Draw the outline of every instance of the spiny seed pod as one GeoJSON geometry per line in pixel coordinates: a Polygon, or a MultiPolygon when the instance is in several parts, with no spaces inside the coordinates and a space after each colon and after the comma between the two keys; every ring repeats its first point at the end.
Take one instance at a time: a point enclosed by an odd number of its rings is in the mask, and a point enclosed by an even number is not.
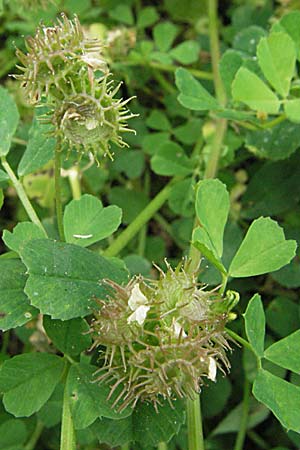
{"type": "Polygon", "coordinates": [[[238,299],[232,292],[225,299],[217,293],[216,289],[209,291],[196,282],[198,273],[190,273],[188,269],[189,263],[180,264],[174,271],[168,264],[166,273],[160,270],[159,280],[145,280],[142,276],[134,277],[125,288],[110,281],[105,281],[112,287],[112,293],[104,300],[99,300],[99,310],[94,313],[95,317],[91,325],[91,332],[94,341],[93,348],[105,349],[100,357],[101,367],[96,373],[97,381],[111,383],[110,398],[121,384],[123,386],[113,405],[121,410],[130,405],[134,407],[139,400],[153,403],[155,409],[162,399],[166,399],[172,404],[173,399],[186,397],[193,398],[207,378],[215,380],[217,368],[224,372],[229,369],[229,362],[225,352],[230,348],[226,338],[224,327],[229,318],[229,311],[238,299]]]}
{"type": "Polygon", "coordinates": [[[109,74],[94,81],[92,85],[83,85],[76,93],[76,88],[73,84],[73,92],[59,104],[52,116],[52,122],[54,125],[54,132],[69,149],[75,148],[81,156],[86,152],[91,152],[94,156],[96,160],[99,153],[104,155],[108,154],[112,158],[109,148],[109,142],[112,142],[122,147],[128,146],[123,140],[119,134],[121,132],[136,132],[127,126],[127,120],[136,116],[129,111],[125,106],[132,98],[125,100],[113,98],[120,88],[121,82],[117,87],[113,88],[113,81],[108,81],[109,74]]]}
{"type": "Polygon", "coordinates": [[[30,101],[38,105],[47,104],[49,111],[45,122],[51,122],[54,126],[53,134],[58,140],[58,147],[62,150],[66,147],[70,153],[74,148],[79,154],[79,159],[85,153],[92,153],[97,163],[99,154],[112,156],[110,152],[110,142],[122,147],[127,146],[121,137],[120,132],[136,132],[128,128],[127,120],[135,116],[129,112],[125,106],[131,99],[126,100],[115,98],[121,84],[114,88],[114,81],[109,79],[110,75],[105,58],[102,54],[102,43],[97,39],[87,39],[77,17],[72,22],[63,13],[61,18],[54,27],[46,27],[42,25],[38,28],[34,38],[28,38],[26,42],[27,55],[17,49],[17,55],[23,66],[18,68],[24,73],[15,76],[20,80],[30,101]]]}
{"type": "Polygon", "coordinates": [[[95,39],[88,39],[84,36],[82,28],[77,17],[72,21],[62,14],[62,19],[57,21],[57,25],[51,27],[47,27],[42,24],[37,29],[35,37],[29,37],[26,41],[27,55],[18,49],[15,54],[23,65],[18,67],[24,74],[14,76],[21,81],[21,83],[26,92],[31,103],[36,103],[40,102],[42,96],[49,97],[49,95],[60,100],[65,98],[68,94],[72,92],[72,81],[74,84],[74,76],[78,78],[92,77],[92,71],[98,69],[107,72],[107,65],[101,55],[102,46],[99,40],[95,39]]]}

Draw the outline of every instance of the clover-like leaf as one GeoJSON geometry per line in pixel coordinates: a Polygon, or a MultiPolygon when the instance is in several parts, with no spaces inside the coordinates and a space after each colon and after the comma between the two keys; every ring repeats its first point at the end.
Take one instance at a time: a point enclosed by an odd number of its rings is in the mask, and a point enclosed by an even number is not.
{"type": "Polygon", "coordinates": [[[246,333],[249,341],[257,356],[261,359],[264,355],[265,326],[265,317],[263,305],[259,294],[255,294],[251,299],[248,304],[246,311],[244,315],[246,333]]]}
{"type": "Polygon", "coordinates": [[[265,218],[261,217],[253,222],[249,228],[247,233],[232,261],[229,270],[229,274],[233,277],[246,277],[253,276],[275,271],[289,263],[291,259],[295,256],[296,247],[297,247],[296,241],[290,240],[286,240],[284,234],[283,230],[276,222],[269,218],[265,218]]]}

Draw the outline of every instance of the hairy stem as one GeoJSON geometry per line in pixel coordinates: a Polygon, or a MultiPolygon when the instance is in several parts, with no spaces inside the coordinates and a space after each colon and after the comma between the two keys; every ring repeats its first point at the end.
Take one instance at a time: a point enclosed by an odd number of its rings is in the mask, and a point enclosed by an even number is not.
{"type": "Polygon", "coordinates": [[[62,422],[61,429],[61,435],[60,450],[76,450],[76,440],[74,427],[70,409],[69,400],[69,396],[66,383],[65,384],[63,402],[62,422]]]}
{"type": "Polygon", "coordinates": [[[246,435],[247,429],[249,411],[250,389],[250,382],[246,379],[245,378],[244,387],[244,391],[242,407],[242,415],[239,430],[237,436],[236,442],[235,443],[234,450],[243,450],[244,443],[246,435]]]}
{"type": "Polygon", "coordinates": [[[2,165],[9,177],[26,212],[31,221],[37,225],[41,229],[46,233],[44,228],[33,207],[26,193],[22,184],[15,174],[6,160],[5,156],[1,156],[1,161],[2,165]]]}
{"type": "Polygon", "coordinates": [[[200,395],[198,395],[195,400],[187,399],[187,412],[188,434],[188,450],[204,450],[204,442],[202,424],[201,410],[200,399],[200,395]]]}
{"type": "Polygon", "coordinates": [[[145,224],[149,221],[165,202],[168,198],[171,192],[173,184],[175,180],[173,178],[153,199],[148,205],[135,219],[116,239],[106,250],[103,255],[111,257],[118,255],[122,249],[126,247],[127,245],[134,237],[145,224]]]}
{"type": "Polygon", "coordinates": [[[44,426],[42,422],[38,421],[37,422],[36,426],[29,440],[26,445],[25,444],[24,450],[34,450],[36,447],[36,445],[41,435],[44,428],[44,426]]]}
{"type": "Polygon", "coordinates": [[[160,442],[157,447],[157,450],[168,450],[168,448],[167,443],[163,442],[160,442]]]}
{"type": "Polygon", "coordinates": [[[61,153],[59,147],[58,145],[55,151],[55,168],[54,172],[55,178],[55,196],[56,210],[57,222],[59,234],[61,241],[65,241],[64,231],[63,224],[63,214],[61,194],[61,153]]]}

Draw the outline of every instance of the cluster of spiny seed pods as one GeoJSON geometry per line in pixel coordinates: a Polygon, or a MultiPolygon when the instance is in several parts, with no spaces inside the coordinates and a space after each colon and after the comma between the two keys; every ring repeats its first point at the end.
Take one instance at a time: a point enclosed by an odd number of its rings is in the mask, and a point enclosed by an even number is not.
{"type": "Polygon", "coordinates": [[[126,105],[130,99],[125,100],[115,98],[121,84],[115,87],[106,62],[103,56],[102,45],[98,39],[88,39],[85,35],[77,17],[70,21],[63,13],[60,19],[54,27],[39,26],[34,37],[29,37],[26,41],[27,54],[17,49],[17,56],[22,65],[17,67],[23,72],[15,77],[20,80],[30,102],[39,105],[47,105],[53,126],[53,133],[57,137],[62,148],[67,147],[69,151],[76,149],[80,155],[90,151],[97,160],[97,155],[110,154],[110,141],[122,147],[126,145],[119,133],[124,132],[135,132],[127,127],[127,120],[134,116],[127,110],[126,105]]]}
{"type": "Polygon", "coordinates": [[[112,290],[111,294],[104,300],[99,300],[99,307],[91,326],[91,330],[94,341],[93,347],[99,349],[102,366],[97,373],[97,382],[108,382],[111,387],[110,396],[115,397],[115,391],[119,391],[114,403],[121,410],[130,405],[134,407],[138,400],[154,403],[156,410],[162,399],[167,399],[172,404],[173,399],[186,397],[193,398],[207,378],[215,380],[218,367],[223,372],[229,369],[229,363],[225,353],[229,347],[224,329],[230,315],[230,310],[237,300],[237,295],[230,291],[225,298],[218,294],[216,289],[209,291],[197,283],[198,273],[189,273],[189,263],[181,263],[174,271],[168,264],[166,273],[160,271],[159,280],[145,280],[141,276],[135,277],[124,287],[110,281],[106,281],[112,290]]]}

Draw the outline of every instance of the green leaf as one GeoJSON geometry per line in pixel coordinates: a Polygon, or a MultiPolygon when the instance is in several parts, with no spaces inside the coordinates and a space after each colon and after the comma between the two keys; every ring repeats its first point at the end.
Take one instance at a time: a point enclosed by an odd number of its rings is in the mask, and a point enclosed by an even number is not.
{"type": "Polygon", "coordinates": [[[298,57],[300,60],[300,11],[293,11],[287,14],[286,14],[277,22],[272,26],[272,31],[279,32],[281,31],[287,33],[293,40],[296,46],[298,57]]]}
{"type": "Polygon", "coordinates": [[[14,259],[8,259],[4,260],[0,260],[0,271],[1,275],[0,280],[0,330],[5,331],[20,326],[31,320],[39,312],[29,305],[29,300],[24,293],[24,289],[27,276],[25,275],[26,267],[22,264],[20,260],[14,259]]]}
{"type": "Polygon", "coordinates": [[[3,450],[22,450],[26,440],[28,434],[25,423],[19,419],[9,419],[0,424],[0,448],[3,450]]]}
{"type": "Polygon", "coordinates": [[[273,413],[285,428],[298,432],[300,432],[300,387],[294,385],[262,369],[260,369],[253,386],[253,394],[257,399],[259,401],[265,404],[273,413]]]}
{"type": "Polygon", "coordinates": [[[134,19],[132,11],[129,5],[120,3],[120,4],[113,9],[109,11],[109,16],[114,19],[118,22],[123,23],[127,25],[133,25],[134,23],[134,19]]]}
{"type": "Polygon", "coordinates": [[[192,242],[193,246],[197,248],[203,256],[215,266],[219,271],[225,275],[227,274],[226,270],[219,258],[216,255],[216,251],[213,245],[207,232],[204,228],[198,227],[193,232],[192,242]]]}
{"type": "Polygon", "coordinates": [[[49,316],[43,316],[43,325],[47,334],[57,349],[71,357],[79,355],[83,351],[90,347],[92,342],[91,335],[87,334],[89,330],[89,325],[83,318],[77,318],[65,321],[51,319],[49,316]]]}
{"type": "MultiPolygon", "coordinates": [[[[243,216],[247,218],[255,218],[261,215],[276,215],[295,208],[298,203],[298,199],[300,196],[300,185],[299,181],[300,173],[300,153],[296,152],[292,157],[285,161],[280,161],[266,164],[256,171],[248,185],[246,193],[243,197],[244,205],[244,211],[243,216]]],[[[291,132],[291,146],[296,145],[296,135],[291,132]]],[[[288,146],[288,140],[286,139],[283,145],[288,146]]]]}
{"type": "Polygon", "coordinates": [[[146,207],[149,202],[147,195],[143,192],[137,190],[124,188],[119,186],[110,189],[108,196],[110,203],[115,204],[121,208],[123,212],[123,223],[127,224],[131,223],[140,212],[146,207]]]}
{"type": "Polygon", "coordinates": [[[177,61],[182,64],[188,65],[197,62],[199,58],[200,49],[200,45],[196,41],[192,40],[188,40],[181,43],[177,46],[171,50],[169,54],[177,61]]]}
{"type": "Polygon", "coordinates": [[[300,123],[300,99],[293,99],[291,100],[287,100],[285,104],[284,103],[284,108],[287,118],[291,121],[298,124],[300,123]]]}
{"type": "Polygon", "coordinates": [[[233,42],[233,48],[240,51],[249,56],[255,57],[256,53],[257,46],[261,39],[261,38],[265,37],[267,33],[266,30],[256,25],[252,25],[246,28],[243,26],[240,32],[235,35],[233,42]]]}
{"type": "Polygon", "coordinates": [[[173,186],[168,202],[170,207],[175,214],[181,215],[185,217],[189,217],[193,215],[194,211],[194,199],[195,195],[194,188],[194,179],[190,177],[184,180],[180,180],[173,186]]]}
{"type": "Polygon", "coordinates": [[[285,33],[271,33],[268,37],[262,38],[259,43],[257,49],[257,54],[258,62],[264,75],[272,86],[284,99],[289,94],[291,80],[295,72],[296,54],[295,44],[291,38],[285,33]]]}
{"type": "Polygon", "coordinates": [[[291,300],[287,297],[277,297],[270,302],[267,308],[266,313],[267,323],[268,327],[280,337],[284,337],[300,328],[300,314],[299,305],[291,300]],[[284,320],[281,318],[284,317],[284,320]]]}
{"type": "Polygon", "coordinates": [[[115,420],[104,418],[100,419],[102,420],[98,420],[91,426],[96,435],[100,443],[103,443],[113,447],[121,446],[128,443],[132,441],[133,437],[132,422],[131,418],[120,419],[116,422],[115,420]]]}
{"type": "Polygon", "coordinates": [[[25,245],[30,241],[36,239],[41,239],[46,237],[45,233],[40,227],[35,224],[31,222],[20,222],[14,227],[13,232],[7,231],[9,230],[4,230],[3,235],[3,240],[6,246],[17,253],[21,253],[25,245]]]}
{"type": "Polygon", "coordinates": [[[300,357],[299,359],[300,351],[300,329],[292,334],[276,342],[266,349],[265,354],[264,353],[265,358],[280,366],[292,371],[296,373],[300,373],[300,357]]]}
{"type": "MultiPolygon", "coordinates": [[[[289,121],[285,120],[285,121],[271,128],[255,131],[247,132],[246,139],[246,145],[248,149],[256,155],[276,161],[277,160],[281,160],[287,158],[299,147],[300,131],[300,126],[289,121]]],[[[261,183],[264,187],[265,191],[265,195],[269,195],[274,196],[274,189],[277,189],[273,182],[274,179],[272,175],[272,182],[273,186],[271,191],[265,187],[265,176],[260,177],[261,183]]],[[[278,182],[278,188],[282,190],[282,183],[278,182]]],[[[285,170],[280,168],[284,176],[286,176],[285,170]]],[[[258,199],[262,198],[261,194],[259,194],[258,199]]],[[[271,214],[275,214],[272,211],[271,214]]]]}
{"type": "Polygon", "coordinates": [[[27,146],[18,167],[18,175],[23,176],[31,173],[43,167],[49,161],[54,158],[54,152],[56,141],[53,137],[50,137],[49,133],[53,127],[52,125],[43,123],[40,117],[41,113],[35,115],[32,125],[29,131],[29,138],[27,146]]]}
{"type": "Polygon", "coordinates": [[[238,70],[243,63],[243,59],[240,52],[231,49],[225,51],[220,60],[219,68],[220,74],[228,96],[231,97],[231,85],[238,70]]]}
{"type": "Polygon", "coordinates": [[[155,154],[151,159],[151,167],[154,172],[159,175],[170,176],[184,176],[188,175],[192,172],[193,166],[192,162],[186,155],[182,147],[177,144],[173,142],[169,142],[161,145],[158,150],[155,154]]]}
{"type": "Polygon", "coordinates": [[[160,110],[159,110],[153,109],[155,110],[152,110],[149,116],[146,121],[147,126],[156,130],[163,131],[168,131],[171,129],[171,125],[169,120],[166,114],[160,110]]]}
{"type": "Polygon", "coordinates": [[[223,411],[232,392],[232,385],[228,377],[224,377],[220,374],[218,374],[216,382],[207,381],[207,385],[201,392],[201,406],[203,409],[203,416],[206,418],[212,418],[218,415],[223,411]]]}
{"type": "Polygon", "coordinates": [[[107,288],[101,283],[102,279],[108,278],[118,282],[122,282],[127,279],[127,272],[114,262],[86,249],[70,244],[48,240],[37,240],[27,243],[22,252],[22,258],[29,271],[29,277],[25,287],[25,291],[31,300],[31,304],[39,308],[42,313],[50,315],[54,319],[66,320],[78,317],[82,317],[90,313],[90,309],[95,305],[94,298],[104,298],[107,294],[107,288]]]}
{"type": "MultiPolygon", "coordinates": [[[[212,431],[212,435],[231,433],[237,433],[241,426],[243,407],[243,403],[240,403],[229,412],[224,419],[220,421],[216,428],[212,431]]],[[[269,410],[265,406],[258,402],[252,397],[250,399],[250,409],[247,424],[247,430],[250,430],[254,428],[259,424],[266,420],[269,415],[269,410]]]]}
{"type": "Polygon", "coordinates": [[[76,244],[82,247],[90,246],[94,243],[106,238],[116,231],[121,223],[122,211],[118,206],[112,205],[107,207],[103,207],[102,202],[94,196],[85,193],[79,200],[73,200],[67,205],[65,209],[63,221],[66,240],[67,242],[76,244]]]}
{"type": "Polygon", "coordinates": [[[277,114],[279,110],[280,104],[278,98],[258,76],[249,70],[241,66],[236,75],[232,84],[232,96],[235,101],[244,103],[253,110],[270,114],[277,114]]]}
{"type": "Polygon", "coordinates": [[[202,86],[187,70],[182,68],[178,68],[175,73],[176,85],[180,92],[178,99],[179,103],[185,107],[194,110],[212,110],[219,109],[220,107],[217,101],[214,97],[210,95],[208,91],[202,87],[202,86]]]}
{"type": "Polygon", "coordinates": [[[285,240],[283,229],[276,222],[269,218],[265,218],[261,217],[253,222],[250,226],[246,235],[242,243],[232,261],[229,270],[229,274],[233,277],[246,277],[258,275],[274,271],[284,266],[295,256],[296,246],[296,241],[290,240],[285,240]]]}
{"type": "Polygon", "coordinates": [[[199,182],[196,193],[196,201],[195,205],[197,217],[201,225],[206,231],[214,250],[215,255],[219,258],[221,258],[223,251],[223,238],[224,230],[227,220],[230,206],[229,201],[229,195],[225,185],[217,179],[213,180],[204,180],[199,182]]]}
{"type": "Polygon", "coordinates": [[[0,370],[0,391],[4,393],[3,398],[3,402],[6,410],[10,413],[17,417],[25,416],[27,417],[38,411],[46,402],[49,399],[61,377],[64,367],[64,360],[56,355],[41,353],[26,353],[14,357],[4,362],[0,370]]]}
{"type": "Polygon", "coordinates": [[[178,32],[178,30],[177,26],[170,22],[166,21],[158,24],[154,27],[153,31],[153,35],[155,43],[158,49],[162,52],[167,52],[171,47],[176,36],[178,32]]]}
{"type": "Polygon", "coordinates": [[[40,420],[45,426],[45,427],[49,428],[53,427],[61,422],[63,405],[63,401],[64,385],[60,382],[56,387],[53,393],[50,398],[37,413],[38,420],[40,420]]]}
{"type": "Polygon", "coordinates": [[[265,328],[265,317],[263,305],[259,294],[255,294],[250,300],[247,307],[246,311],[244,315],[245,323],[246,334],[249,341],[257,356],[261,359],[264,355],[265,328]]]}
{"type": "Polygon", "coordinates": [[[4,156],[8,154],[11,144],[12,138],[14,135],[18,125],[19,119],[19,113],[17,107],[13,98],[6,89],[0,86],[0,156],[4,156]]]}
{"type": "Polygon", "coordinates": [[[69,397],[70,407],[75,429],[84,429],[94,422],[98,418],[103,417],[115,419],[120,419],[132,414],[132,408],[126,408],[122,413],[118,413],[115,409],[112,409],[112,405],[117,396],[115,393],[109,401],[107,400],[110,390],[109,386],[102,384],[100,385],[95,382],[96,378],[95,374],[97,367],[90,365],[81,363],[79,364],[73,364],[69,371],[66,388],[69,397]]]}
{"type": "Polygon", "coordinates": [[[144,8],[138,13],[137,22],[137,28],[141,28],[139,29],[145,28],[152,25],[158,20],[159,20],[159,16],[155,8],[151,6],[149,6],[144,8]]]}
{"type": "Polygon", "coordinates": [[[202,125],[202,121],[200,119],[191,117],[185,124],[179,126],[172,130],[177,140],[184,144],[191,145],[196,143],[196,142],[199,138],[199,129],[200,131],[202,125]]]}
{"type": "Polygon", "coordinates": [[[185,416],[183,406],[180,401],[175,401],[173,410],[166,402],[162,406],[158,407],[158,414],[151,404],[143,403],[138,404],[130,417],[118,421],[106,419],[97,422],[93,425],[93,429],[98,437],[100,443],[105,443],[111,446],[116,446],[135,441],[141,444],[144,449],[151,449],[161,442],[169,442],[172,437],[178,433],[181,426],[185,420],[185,416]]]}

